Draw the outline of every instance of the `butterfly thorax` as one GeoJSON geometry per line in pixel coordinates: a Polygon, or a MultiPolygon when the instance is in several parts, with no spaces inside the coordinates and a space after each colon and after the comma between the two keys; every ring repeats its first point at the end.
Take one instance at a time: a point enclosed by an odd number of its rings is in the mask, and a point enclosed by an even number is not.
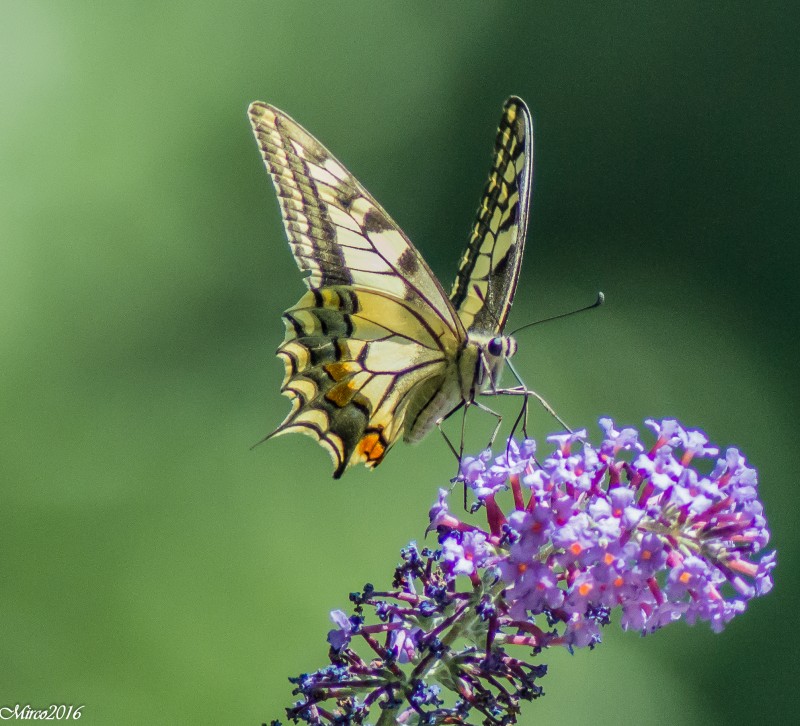
{"type": "Polygon", "coordinates": [[[405,441],[413,443],[420,440],[435,427],[436,423],[463,403],[471,403],[481,392],[498,387],[501,373],[506,359],[515,353],[517,348],[516,340],[508,336],[492,336],[469,332],[462,348],[451,365],[453,369],[448,369],[440,379],[431,380],[430,387],[420,387],[419,393],[410,401],[406,421],[405,441]]]}

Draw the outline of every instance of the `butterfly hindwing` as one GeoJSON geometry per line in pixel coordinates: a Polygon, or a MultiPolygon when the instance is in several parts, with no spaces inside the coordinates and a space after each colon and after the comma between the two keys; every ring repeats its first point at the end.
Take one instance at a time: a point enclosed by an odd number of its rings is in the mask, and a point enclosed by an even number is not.
{"type": "Polygon", "coordinates": [[[510,97],[506,102],[497,133],[492,167],[480,204],[468,245],[462,257],[450,299],[467,331],[490,335],[501,333],[511,307],[519,275],[525,239],[532,182],[533,136],[530,113],[525,103],[517,97],[510,97]]]}
{"type": "Polygon", "coordinates": [[[292,412],[272,435],[296,431],[312,436],[331,453],[337,478],[352,464],[378,465],[393,444],[443,390],[450,391],[458,377],[453,364],[467,335],[447,296],[416,249],[367,191],[320,143],[282,111],[257,101],[248,111],[265,162],[275,186],[292,252],[300,269],[307,272],[308,293],[284,315],[287,336],[278,351],[286,366],[282,391],[292,399],[292,412]]]}
{"type": "Polygon", "coordinates": [[[347,286],[333,286],[310,291],[285,313],[286,337],[277,353],[285,362],[285,376],[282,391],[294,401],[292,410],[275,434],[297,431],[311,435],[327,448],[334,462],[337,479],[350,465],[361,463],[375,467],[403,432],[406,415],[415,411],[421,390],[431,385],[438,390],[454,352],[441,342],[447,340],[446,329],[436,317],[427,326],[417,325],[415,315],[399,299],[373,291],[357,290],[347,286]]]}

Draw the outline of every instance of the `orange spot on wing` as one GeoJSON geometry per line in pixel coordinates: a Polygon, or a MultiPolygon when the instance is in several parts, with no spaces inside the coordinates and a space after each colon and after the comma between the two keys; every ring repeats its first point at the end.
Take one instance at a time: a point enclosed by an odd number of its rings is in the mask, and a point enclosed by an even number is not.
{"type": "Polygon", "coordinates": [[[380,433],[374,432],[369,432],[359,442],[357,451],[366,459],[366,466],[376,466],[382,459],[386,452],[386,448],[381,439],[380,433]]]}
{"type": "Polygon", "coordinates": [[[324,370],[334,381],[338,382],[353,372],[354,370],[352,363],[344,362],[334,362],[324,366],[324,370]]]}
{"type": "Polygon", "coordinates": [[[349,404],[357,390],[352,385],[350,381],[345,381],[334,386],[325,394],[325,398],[333,403],[338,407],[342,408],[349,404]]]}

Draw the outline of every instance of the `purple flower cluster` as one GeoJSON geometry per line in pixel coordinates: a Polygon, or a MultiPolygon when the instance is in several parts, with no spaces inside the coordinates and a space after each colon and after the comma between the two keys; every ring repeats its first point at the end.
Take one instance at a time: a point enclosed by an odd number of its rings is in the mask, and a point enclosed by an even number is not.
{"type": "Polygon", "coordinates": [[[489,452],[463,460],[460,473],[487,511],[488,532],[461,522],[448,512],[445,489],[431,512],[431,527],[438,529],[445,557],[443,564],[450,577],[475,575],[482,568],[496,568],[507,587],[504,594],[505,615],[512,621],[526,621],[545,613],[551,623],[563,623],[563,630],[528,640],[538,647],[557,643],[576,648],[599,642],[599,628],[612,608],[621,606],[621,627],[650,632],[684,616],[690,624],[705,619],[717,632],[755,596],[770,592],[776,553],[754,558],[770,539],[762,506],[757,497],[757,473],[733,447],[722,456],[702,432],[687,429],[674,420],[646,421],[655,434],[655,443],[646,452],[634,428],[616,429],[610,419],[599,420],[606,437],[597,449],[587,442],[585,431],[547,437],[556,449],[539,463],[534,441],[509,442],[506,452],[494,459],[489,452]],[[510,489],[514,507],[506,514],[495,501],[499,491],[510,489]]]}
{"type": "Polygon", "coordinates": [[[757,493],[757,475],[737,449],[728,449],[722,457],[702,432],[686,429],[674,420],[647,421],[656,441],[647,451],[633,428],[616,429],[610,419],[599,420],[605,436],[598,448],[586,442],[586,431],[548,436],[554,450],[544,459],[537,458],[535,441],[510,441],[498,458],[488,453],[462,459],[461,475],[487,516],[485,530],[450,512],[444,488],[430,513],[430,528],[438,533],[439,549],[419,551],[413,543],[404,550],[390,590],[378,592],[370,585],[350,596],[356,614],[331,613],[335,628],[328,634],[330,665],[292,680],[301,699],[286,711],[291,720],[315,724],[465,723],[476,710],[487,724],[515,724],[521,703],[543,693],[536,681],[546,673],[546,665],[529,663],[506,651],[510,645],[532,648],[534,657],[548,646],[591,647],[600,641],[600,626],[609,623],[611,611],[620,606],[622,627],[647,633],[683,617],[690,623],[705,619],[717,632],[754,597],[770,592],[776,553],[757,556],[770,539],[757,493]]]}
{"type": "Polygon", "coordinates": [[[339,609],[330,614],[335,627],[328,635],[330,665],[315,672],[290,679],[303,699],[287,710],[288,718],[312,724],[358,724],[370,722],[369,717],[377,712],[379,725],[399,723],[410,724],[464,723],[474,709],[484,715],[486,723],[513,723],[521,701],[537,698],[543,691],[535,681],[546,673],[546,666],[529,664],[486,642],[487,625],[495,616],[493,601],[499,594],[480,585],[470,592],[456,592],[441,566],[442,550],[419,549],[413,543],[401,551],[402,561],[395,571],[392,590],[378,592],[369,583],[362,591],[349,595],[357,614],[349,617],[339,609]],[[376,622],[365,623],[368,608],[376,622]],[[353,641],[357,641],[367,657],[360,655],[353,641]]]}

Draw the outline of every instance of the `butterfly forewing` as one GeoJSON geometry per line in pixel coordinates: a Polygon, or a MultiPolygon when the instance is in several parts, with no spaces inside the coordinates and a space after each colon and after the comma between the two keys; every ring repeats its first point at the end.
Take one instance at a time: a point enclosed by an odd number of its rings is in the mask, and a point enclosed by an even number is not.
{"type": "Polygon", "coordinates": [[[325,147],[285,113],[267,104],[256,102],[250,105],[249,114],[262,155],[276,187],[285,226],[295,260],[301,270],[309,272],[306,283],[311,290],[332,285],[351,285],[392,294],[428,312],[433,311],[456,333],[462,328],[441,286],[419,253],[378,203],[325,147]]]}
{"type": "Polygon", "coordinates": [[[527,227],[532,178],[533,133],[530,113],[525,103],[515,96],[506,101],[497,133],[492,167],[478,210],[468,245],[462,257],[450,299],[467,331],[494,336],[501,332],[508,316],[518,281],[527,227]]]}

